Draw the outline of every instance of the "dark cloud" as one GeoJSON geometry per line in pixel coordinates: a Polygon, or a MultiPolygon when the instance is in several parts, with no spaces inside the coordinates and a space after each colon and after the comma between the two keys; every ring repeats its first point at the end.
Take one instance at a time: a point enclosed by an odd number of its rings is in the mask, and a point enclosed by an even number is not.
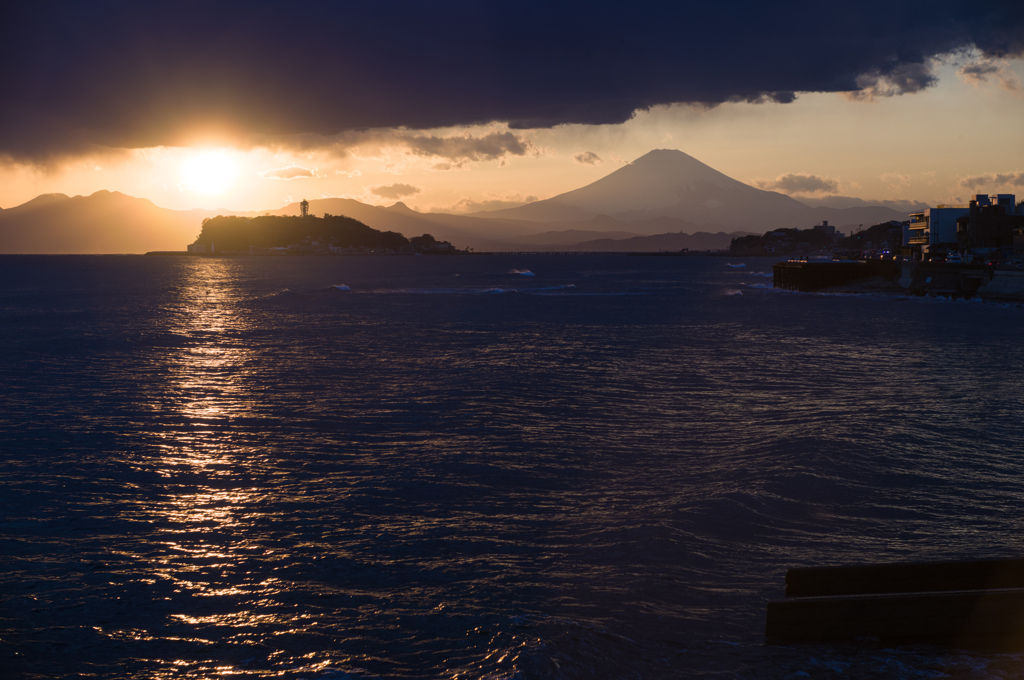
{"type": "Polygon", "coordinates": [[[590,151],[582,152],[574,155],[573,158],[576,163],[586,165],[600,165],[602,161],[598,154],[590,151]]]}
{"type": "Polygon", "coordinates": [[[973,80],[985,81],[989,77],[997,74],[1001,71],[998,66],[990,62],[975,62],[966,65],[961,68],[959,72],[961,75],[973,80]]]}
{"type": "Polygon", "coordinates": [[[464,135],[446,136],[421,135],[410,133],[398,133],[392,141],[401,144],[417,155],[444,158],[456,164],[468,161],[491,160],[502,158],[509,155],[522,156],[534,150],[533,145],[524,136],[509,132],[496,132],[480,136],[464,135]]]}
{"type": "Polygon", "coordinates": [[[273,179],[290,180],[308,178],[315,178],[320,176],[316,171],[296,166],[291,166],[283,168],[275,169],[263,172],[261,175],[266,178],[273,179]]]}
{"type": "Polygon", "coordinates": [[[515,4],[448,1],[393,0],[389,2],[314,0],[182,0],[171,4],[130,0],[43,0],[6,4],[0,19],[0,155],[31,161],[104,147],[133,148],[216,139],[246,144],[283,136],[314,138],[351,131],[398,127],[415,130],[501,121],[516,129],[572,123],[622,123],[637,109],[678,102],[713,104],[729,101],[792,101],[798,92],[860,92],[869,97],[916,91],[933,83],[930,57],[975,46],[988,58],[1024,52],[1024,3],[1016,0],[874,0],[839,4],[805,0],[777,3],[749,0],[609,3],[527,0],[515,4]]]}
{"type": "Polygon", "coordinates": [[[411,196],[420,193],[420,189],[414,186],[406,184],[395,183],[390,185],[376,187],[371,189],[371,193],[379,197],[397,200],[407,196],[411,196]]]}
{"type": "Polygon", "coordinates": [[[924,63],[907,63],[894,65],[886,70],[878,69],[862,74],[856,78],[857,90],[848,94],[854,99],[872,99],[914,93],[925,89],[935,84],[937,79],[931,72],[929,65],[924,63]]]}
{"type": "Polygon", "coordinates": [[[838,182],[830,178],[799,174],[785,174],[778,177],[774,180],[761,181],[757,182],[757,186],[763,189],[782,192],[788,194],[796,194],[833,193],[838,190],[838,182]]]}
{"type": "Polygon", "coordinates": [[[1006,90],[1019,92],[1022,88],[1018,78],[1007,66],[988,60],[981,60],[964,65],[958,72],[959,77],[966,82],[976,85],[993,81],[1000,87],[1006,90]]]}
{"type": "Polygon", "coordinates": [[[1005,187],[1024,187],[1024,173],[1016,172],[1018,173],[991,173],[980,176],[961,178],[959,183],[962,187],[970,189],[981,189],[1005,187]]]}

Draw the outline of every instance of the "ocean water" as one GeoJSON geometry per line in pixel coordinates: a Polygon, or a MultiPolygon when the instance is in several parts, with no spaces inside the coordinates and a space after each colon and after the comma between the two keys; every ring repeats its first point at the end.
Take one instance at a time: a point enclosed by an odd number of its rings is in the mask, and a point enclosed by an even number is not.
{"type": "Polygon", "coordinates": [[[765,644],[765,602],[782,595],[788,567],[878,561],[1016,556],[1024,553],[1024,307],[878,295],[802,294],[771,289],[771,259],[479,255],[451,257],[218,258],[5,256],[0,261],[0,676],[7,678],[761,678],[1004,678],[1024,676],[1024,656],[900,646],[765,644]]]}

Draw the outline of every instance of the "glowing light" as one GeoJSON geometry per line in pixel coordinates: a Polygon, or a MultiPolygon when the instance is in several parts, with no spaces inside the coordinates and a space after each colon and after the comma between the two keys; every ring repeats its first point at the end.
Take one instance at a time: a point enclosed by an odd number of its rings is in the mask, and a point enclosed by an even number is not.
{"type": "Polygon", "coordinates": [[[240,171],[238,163],[224,150],[204,150],[189,158],[181,166],[181,182],[179,186],[184,190],[207,194],[221,194],[231,188],[237,180],[240,171]]]}

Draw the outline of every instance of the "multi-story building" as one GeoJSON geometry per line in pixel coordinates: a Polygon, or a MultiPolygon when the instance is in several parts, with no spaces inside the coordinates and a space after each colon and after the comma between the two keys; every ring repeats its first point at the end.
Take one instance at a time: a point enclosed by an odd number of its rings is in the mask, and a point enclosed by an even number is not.
{"type": "Polygon", "coordinates": [[[1013,194],[1001,194],[989,196],[978,195],[970,202],[968,215],[958,219],[958,231],[959,243],[962,248],[1009,251],[1013,249],[1019,251],[1017,233],[1024,228],[1024,205],[1018,207],[1013,194]]]}
{"type": "Polygon", "coordinates": [[[926,256],[932,248],[940,244],[957,244],[957,220],[962,216],[966,216],[969,211],[969,205],[945,205],[941,204],[933,208],[928,208],[921,212],[911,214],[909,227],[910,233],[908,244],[912,250],[926,256]]]}
{"type": "Polygon", "coordinates": [[[1012,246],[1014,230],[1018,228],[1020,209],[1015,203],[1015,196],[1011,194],[984,195],[979,193],[966,205],[940,205],[910,215],[908,244],[914,252],[926,257],[935,246],[942,244],[955,249],[982,247],[993,248],[1012,246]]]}

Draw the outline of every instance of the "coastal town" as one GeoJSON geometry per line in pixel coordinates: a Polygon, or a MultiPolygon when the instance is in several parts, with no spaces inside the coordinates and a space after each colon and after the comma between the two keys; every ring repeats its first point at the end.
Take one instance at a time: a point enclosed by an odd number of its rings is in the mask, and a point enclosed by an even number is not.
{"type": "Polygon", "coordinates": [[[1024,300],[1024,201],[1017,203],[1014,194],[977,195],[964,205],[941,205],[911,214],[909,220],[876,225],[846,237],[826,222],[807,230],[776,230],[761,237],[734,239],[730,252],[735,255],[786,255],[790,260],[774,265],[774,287],[806,291],[814,291],[873,278],[881,278],[912,293],[955,297],[1024,300]]]}

